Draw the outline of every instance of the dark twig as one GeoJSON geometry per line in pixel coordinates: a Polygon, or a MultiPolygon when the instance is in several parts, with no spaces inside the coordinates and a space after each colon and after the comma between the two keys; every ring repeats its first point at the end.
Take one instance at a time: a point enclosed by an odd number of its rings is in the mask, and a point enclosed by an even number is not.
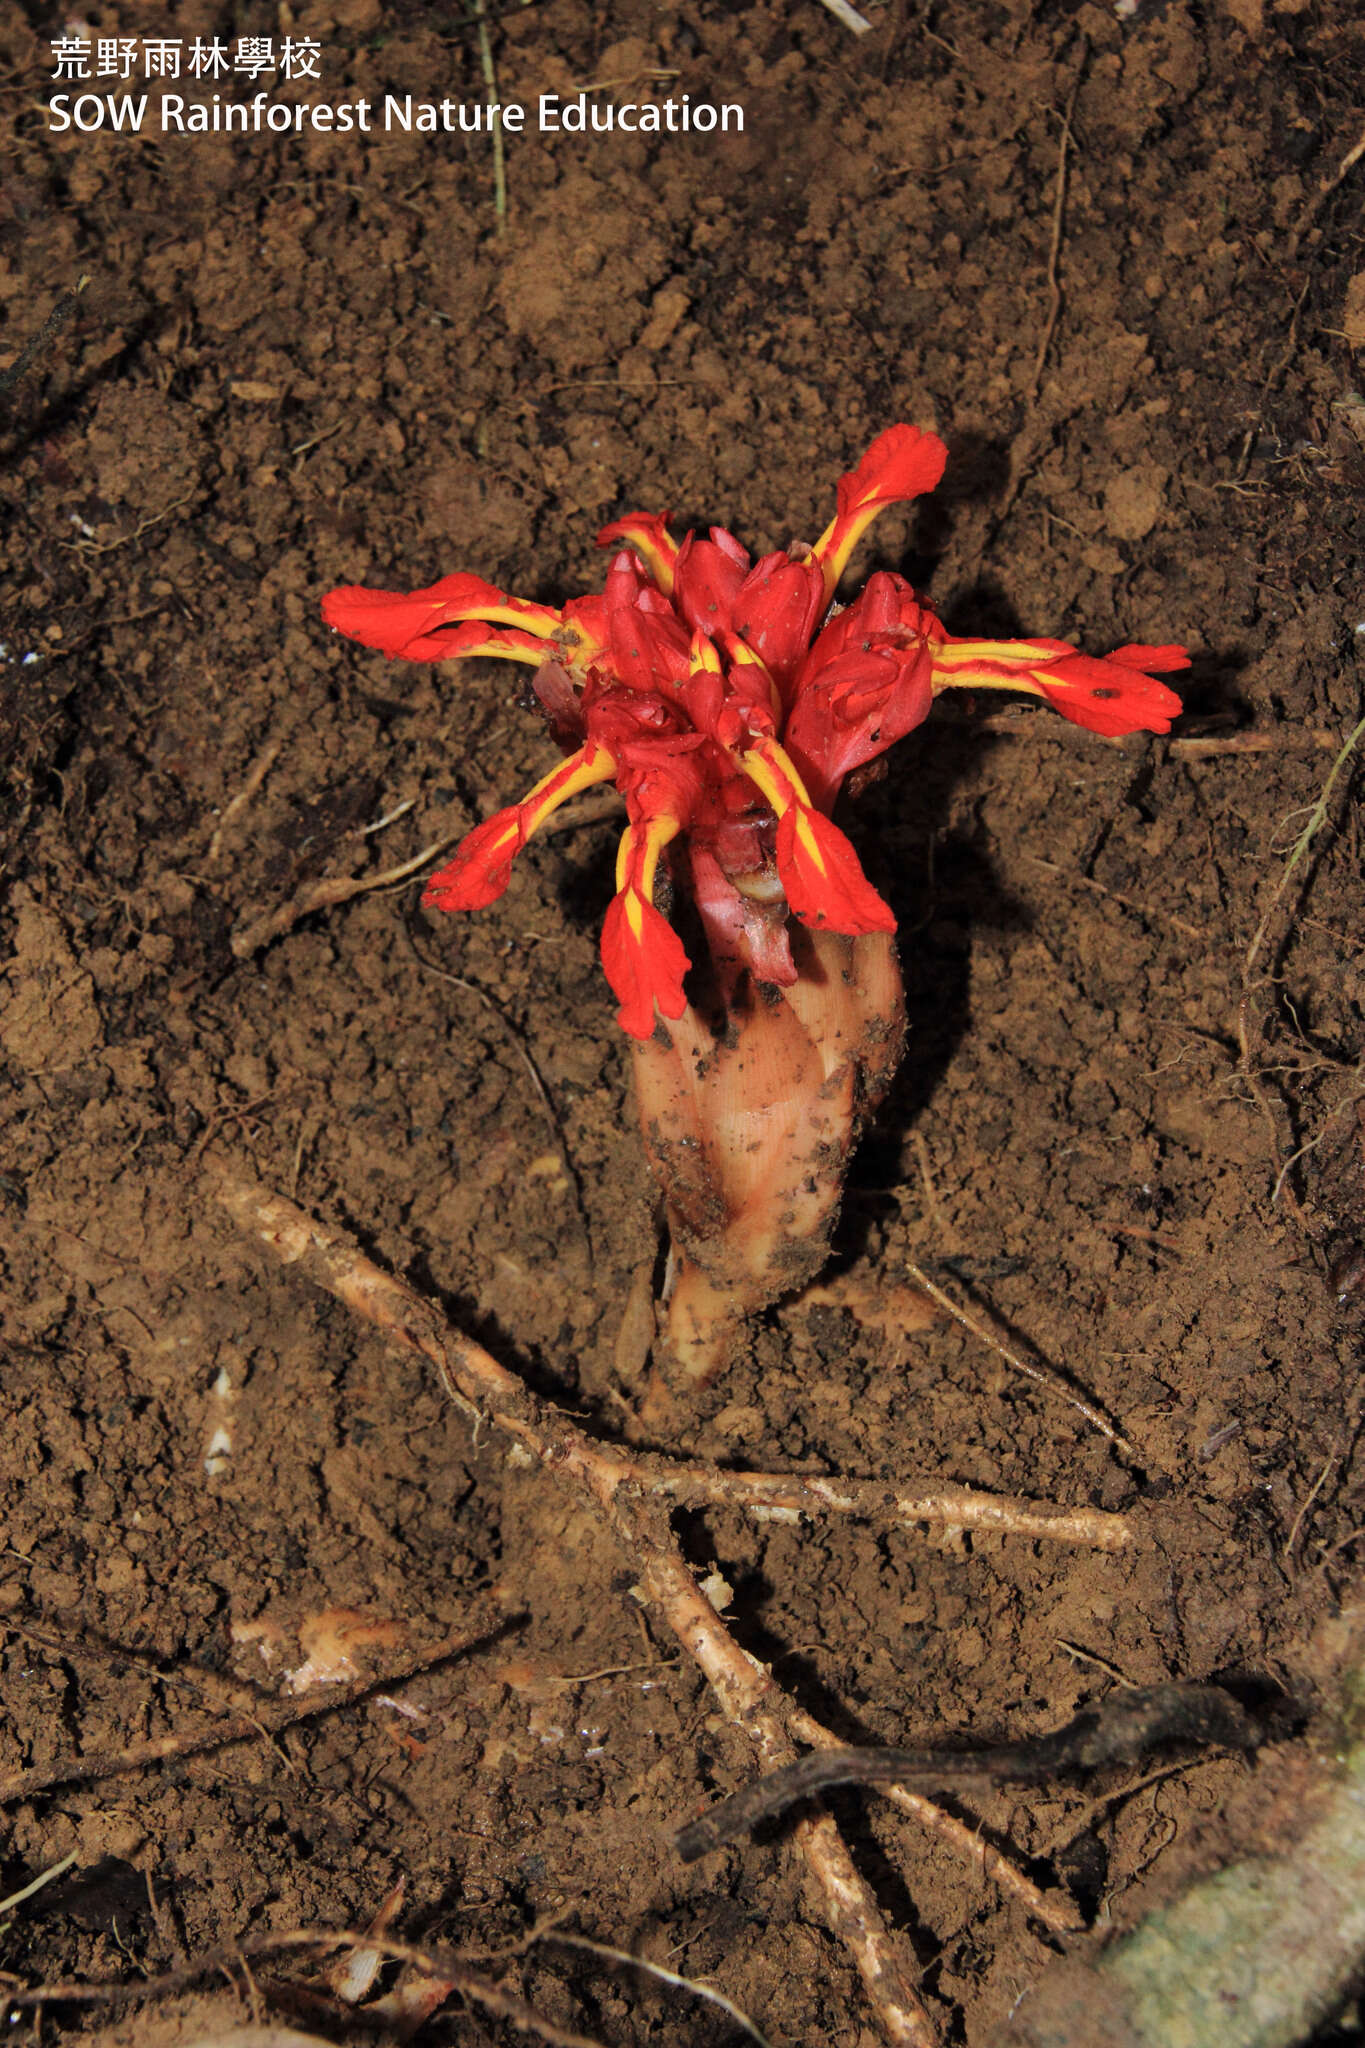
{"type": "Polygon", "coordinates": [[[0,373],[0,395],[11,388],[24,375],[46,343],[51,339],[71,315],[79,298],[90,283],[90,275],[83,275],[74,286],[60,299],[42,326],[22,351],[16,361],[0,373]]]}
{"type": "Polygon", "coordinates": [[[1006,1782],[1039,1783],[1068,1770],[1131,1762],[1173,1742],[1249,1751],[1260,1740],[1252,1723],[1232,1697],[1217,1686],[1167,1684],[1145,1690],[1121,1689],[1049,1735],[977,1752],[925,1751],[876,1746],[816,1751],[747,1784],[676,1834],[674,1843],[683,1862],[693,1862],[796,1802],[841,1784],[898,1785],[929,1790],[989,1789],[1006,1782]]]}

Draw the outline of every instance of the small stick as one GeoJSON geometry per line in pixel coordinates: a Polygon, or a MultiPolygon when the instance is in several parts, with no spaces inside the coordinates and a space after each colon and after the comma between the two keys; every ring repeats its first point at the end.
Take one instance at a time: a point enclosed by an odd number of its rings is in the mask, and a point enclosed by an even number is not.
{"type": "Polygon", "coordinates": [[[1303,1216],[1280,1160],[1279,1136],[1274,1111],[1255,1069],[1255,1060],[1266,1028],[1258,1018],[1254,1031],[1252,1018],[1253,968],[1294,876],[1320,830],[1327,822],[1332,793],[1338,778],[1365,732],[1365,717],[1361,718],[1341,744],[1317,799],[1293,848],[1243,959],[1237,1021],[1239,1069],[1267,1125],[1270,1151],[1276,1174],[1274,1192],[1302,1223],[1303,1216]]]}
{"type": "Polygon", "coordinates": [[[870,32],[874,24],[849,4],[851,0],[822,0],[822,3],[838,21],[856,35],[861,36],[870,32]]]}
{"type": "Polygon", "coordinates": [[[816,1751],[766,1777],[749,1783],[676,1832],[675,1845],[680,1858],[689,1864],[813,1793],[847,1784],[877,1786],[918,1783],[936,1788],[990,1789],[1007,1782],[1041,1783],[1071,1769],[1093,1769],[1117,1762],[1130,1762],[1175,1740],[1250,1751],[1260,1739],[1238,1702],[1217,1686],[1167,1684],[1148,1689],[1122,1689],[1050,1734],[976,1752],[910,1750],[890,1747],[854,1747],[816,1751]]]}
{"type": "Polygon", "coordinates": [[[1296,253],[1301,238],[1326,200],[1344,180],[1365,155],[1365,130],[1360,137],[1344,155],[1333,174],[1321,184],[1318,192],[1303,211],[1288,240],[1288,253],[1291,259],[1296,253]]]}
{"type": "Polygon", "coordinates": [[[1337,753],[1322,789],[1304,827],[1290,854],[1277,887],[1256,930],[1244,960],[1244,978],[1249,977],[1273,916],[1284,895],[1293,876],[1317,834],[1326,822],[1331,795],[1338,777],[1365,731],[1365,717],[1361,717],[1337,753]]]}
{"type": "Polygon", "coordinates": [[[674,1972],[648,1958],[551,1927],[535,1934],[534,1939],[572,1948],[640,1971],[659,1981],[716,2005],[762,2048],[771,2048],[766,2038],[744,2012],[729,1999],[709,1985],[674,1972]]]}
{"type": "Polygon", "coordinates": [[[159,1763],[201,1753],[257,1736],[268,1739],[291,1725],[353,1706],[376,1690],[385,1689],[461,1655],[495,1638],[503,1624],[501,1620],[478,1630],[447,1639],[398,1661],[384,1672],[316,1695],[262,1704],[257,1713],[232,1715],[202,1728],[178,1731],[120,1750],[29,1768],[0,1780],[0,1804],[6,1804],[61,1785],[92,1782],[137,1771],[159,1763]]]}
{"type": "Polygon", "coordinates": [[[1007,1348],[979,1321],[970,1315],[912,1261],[905,1260],[905,1268],[920,1286],[966,1329],[984,1343],[1015,1371],[1060,1396],[1121,1451],[1132,1456],[1133,1447],[1128,1439],[1112,1425],[1098,1408],[1074,1390],[1061,1375],[1025,1359],[1007,1348]]]}
{"type": "Polygon", "coordinates": [[[154,1977],[127,1981],[66,1982],[13,1992],[0,1999],[0,2011],[38,2008],[50,2004],[107,2005],[130,1997],[173,1996],[208,1975],[230,1971],[247,1959],[316,1948],[326,1952],[339,1949],[380,1950],[386,1958],[412,1965],[517,2026],[520,2030],[537,2033],[554,2048],[602,2048],[601,2042],[558,2027],[515,1994],[474,1975],[459,1954],[411,1945],[366,1931],[311,1928],[255,1937],[208,1951],[181,1968],[154,1977]]]}
{"type": "MultiPolygon", "coordinates": [[[[1073,1898],[1061,1888],[1044,1891],[975,1828],[931,1802],[924,1794],[895,1784],[881,1788],[887,1800],[929,1833],[938,1837],[951,1851],[1058,1934],[1076,1933],[1084,1925],[1083,1917],[1073,1898]]],[[[798,1708],[789,1718],[792,1736],[816,1749],[833,1750],[845,1747],[840,1738],[813,1717],[798,1708]]]]}
{"type": "Polygon", "coordinates": [[[550,1125],[573,1198],[590,1269],[595,1257],[581,1182],[560,1116],[544,1079],[524,1037],[489,992],[477,983],[451,973],[430,960],[418,944],[413,928],[413,918],[411,914],[404,918],[404,927],[410,948],[420,966],[437,978],[474,997],[486,1007],[514,1048],[526,1070],[550,1125]]]}
{"type": "Polygon", "coordinates": [[[245,959],[278,938],[315,911],[340,905],[361,894],[403,883],[426,864],[465,836],[465,827],[432,843],[403,863],[370,877],[326,877],[301,889],[282,906],[245,924],[240,924],[230,938],[231,949],[236,959],[245,959]]]}
{"type": "Polygon", "coordinates": [[[1338,1451],[1335,1447],[1328,1455],[1317,1477],[1294,1517],[1290,1530],[1283,1546],[1282,1557],[1286,1563],[1291,1561],[1303,1526],[1315,1502],[1322,1491],[1337,1460],[1338,1451]]]}
{"type": "Polygon", "coordinates": [[[18,382],[28,369],[44,346],[56,333],[74,311],[77,302],[91,281],[89,274],[80,277],[77,283],[60,298],[42,326],[22,351],[14,363],[0,373],[0,395],[18,382]]]}
{"type": "Polygon", "coordinates": [[[1324,751],[1334,750],[1338,743],[1335,733],[1313,729],[1303,729],[1298,731],[1286,730],[1241,732],[1222,737],[1178,737],[1166,741],[1166,751],[1177,758],[1192,759],[1214,758],[1221,756],[1309,748],[1324,751]]]}
{"type": "Polygon", "coordinates": [[[507,197],[503,129],[498,100],[498,90],[486,9],[486,0],[474,0],[480,61],[490,115],[494,178],[495,232],[500,238],[506,232],[507,197]]]}
{"type": "Polygon", "coordinates": [[[240,813],[258,792],[283,748],[283,740],[271,740],[261,749],[254,760],[241,787],[222,810],[208,846],[206,857],[209,863],[216,862],[221,848],[223,833],[232,819],[240,813]]]}
{"type": "Polygon", "coordinates": [[[1030,400],[1036,400],[1040,389],[1042,373],[1059,318],[1062,304],[1062,293],[1059,278],[1059,264],[1067,187],[1067,165],[1071,136],[1071,121],[1086,61],[1083,55],[1063,117],[1047,274],[1049,297],[1049,311],[1040,343],[1029,392],[1030,400]]]}
{"type": "Polygon", "coordinates": [[[63,1874],[76,1863],[80,1852],[74,1849],[68,1855],[44,1869],[25,1886],[0,1901],[0,1916],[21,1905],[63,1874]]]}
{"type": "Polygon", "coordinates": [[[1130,911],[1148,922],[1163,920],[1188,937],[1202,943],[1207,941],[1208,933],[1174,914],[1159,907],[1144,905],[1107,887],[1091,877],[1070,870],[1036,855],[1025,855],[1036,865],[1063,878],[1065,883],[1082,886],[1130,911]]]}
{"type": "Polygon", "coordinates": [[[84,540],[62,545],[68,546],[71,552],[93,557],[109,554],[134,543],[146,532],[162,522],[190,501],[196,494],[196,489],[191,489],[156,513],[142,518],[131,532],[102,543],[84,540]]]}

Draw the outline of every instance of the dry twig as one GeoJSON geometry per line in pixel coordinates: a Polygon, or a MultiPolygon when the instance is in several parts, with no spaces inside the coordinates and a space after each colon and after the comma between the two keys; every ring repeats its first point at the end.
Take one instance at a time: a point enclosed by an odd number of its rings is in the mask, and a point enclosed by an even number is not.
{"type": "Polygon", "coordinates": [[[643,1956],[552,1928],[546,1928],[537,1938],[581,1951],[640,1971],[663,1983],[718,2006],[761,2048],[770,2048],[766,2038],[742,2010],[720,1992],[703,1982],[683,1976],[643,1956]]]}
{"type": "Polygon", "coordinates": [[[1062,1375],[1023,1357],[1003,1345],[984,1324],[970,1314],[915,1264],[906,1260],[906,1269],[918,1284],[964,1328],[984,1343],[1013,1370],[1062,1398],[1120,1451],[1131,1455],[1133,1448],[1128,1439],[1114,1427],[1097,1407],[1074,1389],[1062,1375]]]}
{"type": "Polygon", "coordinates": [[[415,1652],[379,1673],[346,1686],[324,1689],[299,1698],[262,1702],[251,1711],[234,1713],[197,1729],[180,1730],[122,1749],[31,1767],[0,1780],[0,1806],[61,1785],[93,1782],[147,1768],[152,1765],[205,1752],[254,1737],[269,1738],[292,1725],[352,1706],[372,1693],[390,1687],[463,1654],[495,1635],[503,1624],[501,1617],[488,1625],[415,1652]]]}
{"type": "Polygon", "coordinates": [[[210,1975],[240,1967],[244,1958],[257,1958],[310,1949],[326,1953],[341,1949],[380,1950],[386,1958],[410,1964],[525,2032],[535,2033],[553,2048],[603,2048],[597,2040],[557,2026],[518,1995],[475,1974],[459,1954],[411,1945],[366,1931],[311,1928],[252,1938],[204,1953],[181,1968],[148,1979],[56,1983],[8,1993],[0,2003],[0,2012],[33,2009],[55,2004],[108,2005],[128,1999],[175,1995],[210,1975]]]}
{"type": "Polygon", "coordinates": [[[378,874],[360,877],[327,877],[307,885],[279,907],[238,926],[229,939],[234,957],[243,960],[285,933],[312,912],[342,904],[361,894],[398,885],[417,873],[422,867],[466,835],[464,827],[431,843],[410,859],[378,874]]]}
{"type": "Polygon", "coordinates": [[[1332,751],[1338,746],[1337,735],[1320,729],[1277,728],[1273,730],[1247,730],[1223,736],[1181,736],[1166,741],[1166,752],[1177,759],[1203,759],[1232,755],[1301,750],[1332,751]]]}
{"type": "Polygon", "coordinates": [[[886,1746],[838,1746],[806,1756],[772,1775],[750,1781],[679,1830],[674,1841],[684,1862],[694,1861],[826,1788],[850,1784],[880,1787],[917,1782],[932,1786],[988,1790],[1009,1782],[1036,1784],[1070,1771],[1131,1762],[1172,1743],[1247,1751],[1257,1746],[1260,1734],[1237,1702],[1218,1686],[1170,1682],[1150,1688],[1120,1688],[1055,1731],[993,1747],[965,1751],[915,1750],[886,1746]]]}
{"type": "Polygon", "coordinates": [[[870,32],[874,24],[850,4],[850,0],[822,0],[822,4],[827,8],[829,12],[855,35],[861,36],[870,32]]]}
{"type": "Polygon", "coordinates": [[[1092,877],[1070,870],[1036,855],[1027,855],[1034,864],[1061,877],[1066,885],[1084,887],[1128,910],[1148,922],[1165,921],[1186,936],[1202,943],[1207,941],[1207,932],[1160,906],[1148,906],[1109,888],[1092,877]]]}
{"type": "MultiPolygon", "coordinates": [[[[1300,1208],[1286,1179],[1287,1167],[1281,1164],[1278,1132],[1273,1108],[1260,1080],[1257,1061],[1267,1027],[1263,1015],[1253,1020],[1252,993],[1264,976],[1253,978],[1257,961],[1286,900],[1291,883],[1317,837],[1329,820],[1332,796],[1338,780],[1365,733],[1365,717],[1361,718],[1340,746],[1316,801],[1308,810],[1306,821],[1292,849],[1243,959],[1237,1029],[1240,1056],[1239,1069],[1266,1122],[1275,1169],[1274,1198],[1284,1197],[1288,1207],[1301,1220],[1300,1208]]],[[[1284,941],[1278,938],[1271,950],[1272,972],[1274,959],[1284,941]]]]}
{"type": "Polygon", "coordinates": [[[1084,55],[1063,115],[1047,272],[1049,308],[1040,342],[1028,395],[1031,400],[1037,400],[1047,355],[1059,320],[1062,302],[1059,268],[1067,188],[1068,154],[1072,140],[1071,121],[1084,69],[1084,55]]]}
{"type": "Polygon", "coordinates": [[[254,759],[242,785],[222,810],[209,843],[206,858],[210,864],[216,862],[220,854],[224,832],[229,824],[250,802],[258,792],[283,747],[283,739],[272,739],[263,746],[254,759]]]}
{"type": "Polygon", "coordinates": [[[76,284],[60,297],[45,322],[22,350],[13,363],[0,372],[0,394],[16,384],[40,354],[47,342],[53,338],[74,310],[77,302],[91,281],[89,275],[82,275],[76,284]]]}
{"type": "MultiPolygon", "coordinates": [[[[1085,1922],[1071,1895],[1057,1888],[1046,1892],[989,1842],[980,1831],[932,1802],[926,1795],[896,1784],[883,1787],[883,1796],[982,1875],[1057,1934],[1077,1933],[1085,1922]]],[[[840,1738],[809,1714],[797,1709],[790,1718],[793,1736],[817,1750],[841,1747],[840,1738]]]]}

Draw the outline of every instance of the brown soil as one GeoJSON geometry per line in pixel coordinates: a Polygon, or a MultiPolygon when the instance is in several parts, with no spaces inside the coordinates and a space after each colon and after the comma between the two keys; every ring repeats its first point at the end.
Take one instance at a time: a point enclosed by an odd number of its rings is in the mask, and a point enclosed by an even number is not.
{"type": "MultiPolygon", "coordinates": [[[[830,1306],[768,1317],[726,1383],[717,1429],[742,1464],[961,1482],[1139,1512],[1155,1541],[1130,1558],[711,1514],[683,1519],[689,1557],[730,1582],[734,1631],[814,1710],[864,1740],[993,1740],[1056,1726],[1109,1681],[1225,1674],[1274,1683],[1310,1711],[1332,1687],[1324,1627],[1349,1595],[1365,1492],[1357,1449],[1350,1252],[1365,1221],[1356,1126],[1365,989],[1350,765],[1272,921],[1243,1012],[1245,953],[1362,700],[1362,164],[1327,189],[1359,133],[1365,55],[1348,0],[1143,0],[1129,19],[1101,6],[886,2],[861,42],[812,0],[546,0],[492,37],[503,98],[579,89],[742,101],[744,136],[512,140],[503,238],[483,137],[49,137],[41,106],[65,12],[35,3],[0,32],[11,170],[0,193],[1,364],[88,272],[76,310],[1,402],[0,725],[5,773],[0,1194],[3,1771],[86,1756],[203,1721],[202,1671],[278,1691],[338,1608],[384,1624],[365,1669],[455,1632],[490,1592],[509,1619],[497,1644],[287,1735],[12,1805],[0,1896],[74,1850],[73,1872],[9,1914],[3,1966],[23,1981],[134,1976],[261,1930],[365,1923],[401,1878],[406,1937],[497,1950],[542,1917],[722,1986],[778,2044],[871,2044],[868,2010],[780,1832],[684,1871],[666,1831],[752,1767],[694,1669],[645,1626],[617,1554],[541,1475],[512,1469],[414,1368],[240,1240],[201,1192],[205,1161],[235,1161],[358,1238],[595,1429],[619,1430],[612,1351],[632,1280],[656,1255],[654,1215],[595,941],[611,880],[610,824],[545,838],[489,913],[429,921],[406,888],[356,896],[237,957],[231,941],[320,876],[381,874],[518,793],[554,756],[501,666],[396,669],[324,634],[317,602],[337,582],[415,586],[459,567],[550,601],[597,585],[596,525],[659,504],[771,548],[824,525],[835,475],[897,417],[938,427],[954,454],[937,500],[882,522],[859,563],[902,567],[963,628],[1192,645],[1186,736],[1263,735],[1252,751],[1090,738],[1048,716],[945,703],[849,815],[849,829],[901,918],[912,1050],[851,1176],[840,1254],[870,1300],[930,1263],[1121,1421],[1133,1459],[950,1325],[898,1337],[830,1306]],[[1063,119],[1071,105],[1058,318],[1040,377],[1063,119]]],[[[1053,1950],[1020,1910],[874,1796],[838,1807],[948,2037],[983,2044],[1053,1950]]],[[[987,1804],[986,1831],[1113,1921],[1228,1842],[1218,1811],[1244,1767],[1210,1760],[1136,1790],[1080,1783],[987,1804]]],[[[477,46],[453,10],[318,0],[294,20],[324,46],[322,97],[483,93],[477,46]]],[[[731,2041],[724,2014],[577,1952],[545,1946],[502,1968],[556,2022],[610,2043],[731,2041]]],[[[286,10],[188,1],[154,19],[115,3],[86,10],[99,33],[280,33],[286,10]]],[[[456,2003],[428,2024],[432,2042],[513,2038],[456,2003]]],[[[231,2018],[250,1998],[220,1985],[193,2012],[231,2018]]],[[[109,2023],[61,2006],[45,2038],[109,2023]]]]}

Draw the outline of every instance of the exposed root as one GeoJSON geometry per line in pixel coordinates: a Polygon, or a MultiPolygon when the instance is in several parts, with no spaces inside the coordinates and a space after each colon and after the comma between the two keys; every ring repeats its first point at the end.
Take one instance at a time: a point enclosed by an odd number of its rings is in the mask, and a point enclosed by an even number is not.
{"type": "MultiPolygon", "coordinates": [[[[221,1181],[218,1196],[239,1224],[261,1238],[285,1265],[294,1265],[403,1348],[430,1359],[457,1406],[510,1436],[549,1471],[594,1502],[630,1561],[646,1601],[700,1666],[726,1715],[749,1734],[760,1770],[775,1769],[797,1753],[783,1725],[783,1701],[767,1670],[731,1639],[714,1608],[696,1584],[674,1537],[664,1502],[643,1489],[641,1463],[598,1444],[546,1405],[478,1345],[448,1325],[435,1306],[366,1259],[342,1234],[315,1223],[300,1208],[253,1182],[221,1181]]],[[[935,2048],[936,2032],[913,1983],[913,1965],[887,1927],[868,1884],[860,1877],[831,1815],[820,1813],[802,1819],[795,1831],[825,1923],[851,1954],[885,2038],[897,2048],[935,2048]]]]}
{"type": "MultiPolygon", "coordinates": [[[[1072,1897],[1059,1887],[1045,1892],[977,1830],[922,1795],[897,1784],[881,1788],[885,1799],[937,1838],[1056,1934],[1074,1934],[1084,1927],[1084,1917],[1072,1897]]],[[[794,1736],[814,1748],[829,1749],[841,1747],[840,1738],[813,1717],[798,1708],[789,1721],[794,1736]]]]}
{"type": "MultiPolygon", "coordinates": [[[[367,1259],[345,1236],[259,1184],[235,1178],[217,1181],[216,1193],[240,1226],[380,1330],[390,1343],[430,1360],[461,1411],[510,1438],[547,1471],[593,1502],[626,1555],[648,1604],[702,1669],[728,1718],[748,1733],[760,1772],[793,1759],[798,1739],[830,1746],[835,1739],[791,1706],[762,1665],[733,1640],[687,1566],[668,1519],[672,1504],[720,1505],[773,1514],[845,1513],[943,1529],[987,1528],[1119,1549],[1134,1539],[1121,1516],[1000,1500],[959,1487],[918,1493],[867,1481],[839,1481],[816,1475],[734,1473],[621,1450],[596,1441],[538,1398],[484,1349],[450,1325],[435,1305],[367,1259]]],[[[913,1984],[913,1965],[889,1931],[831,1816],[817,1812],[803,1818],[794,1830],[826,1923],[852,1955],[886,2039],[902,2048],[933,2048],[935,2030],[913,1984]]],[[[975,1838],[944,1814],[936,1830],[1053,1925],[1062,1924],[1042,1893],[1006,1865],[991,1864],[975,1838]]],[[[900,1803],[923,1820],[934,1809],[908,1793],[900,1803]]]]}
{"type": "Polygon", "coordinates": [[[1069,1509],[986,1494],[966,1487],[943,1487],[920,1493],[873,1480],[830,1479],[821,1475],[771,1474],[726,1470],[706,1465],[674,1465],[666,1459],[644,1456],[633,1460],[650,1490],[685,1505],[740,1507],[769,1520],[831,1513],[950,1535],[966,1529],[1072,1543],[1113,1553],[1136,1542],[1131,1525],[1119,1514],[1086,1508],[1069,1509]]]}

